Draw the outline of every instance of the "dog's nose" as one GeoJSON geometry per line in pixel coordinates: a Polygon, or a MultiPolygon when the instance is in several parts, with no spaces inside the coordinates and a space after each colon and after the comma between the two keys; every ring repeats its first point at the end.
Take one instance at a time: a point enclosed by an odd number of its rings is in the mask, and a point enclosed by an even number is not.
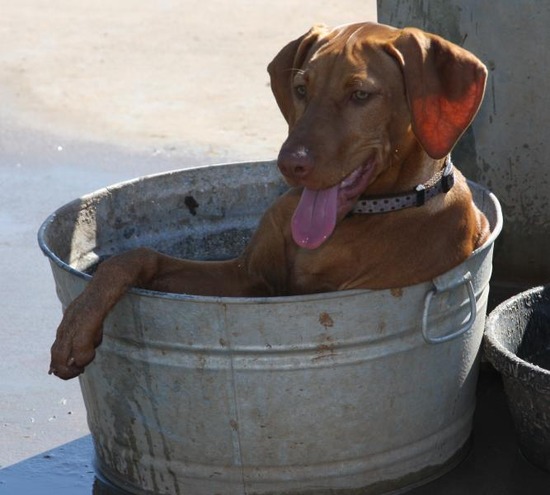
{"type": "Polygon", "coordinates": [[[282,174],[289,178],[302,179],[308,176],[314,167],[314,161],[309,150],[303,146],[292,148],[283,146],[280,151],[277,162],[282,174]]]}

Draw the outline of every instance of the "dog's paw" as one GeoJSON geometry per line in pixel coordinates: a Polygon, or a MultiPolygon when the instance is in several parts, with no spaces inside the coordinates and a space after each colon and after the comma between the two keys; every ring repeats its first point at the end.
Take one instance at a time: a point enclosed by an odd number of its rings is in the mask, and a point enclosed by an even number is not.
{"type": "Polygon", "coordinates": [[[56,338],[51,348],[51,360],[49,373],[66,380],[76,377],[82,373],[87,365],[92,362],[95,356],[95,349],[100,345],[102,338],[102,321],[98,322],[98,318],[76,301],[66,309],[67,310],[58,328],[56,338]]]}

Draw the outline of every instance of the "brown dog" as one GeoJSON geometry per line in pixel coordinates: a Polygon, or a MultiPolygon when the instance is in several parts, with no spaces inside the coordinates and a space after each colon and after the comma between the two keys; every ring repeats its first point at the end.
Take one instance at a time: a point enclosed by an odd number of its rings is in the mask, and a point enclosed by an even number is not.
{"type": "Polygon", "coordinates": [[[265,214],[248,247],[238,259],[220,262],[201,262],[176,259],[145,248],[118,255],[102,263],[85,291],[67,308],[52,349],[51,372],[66,379],[79,375],[92,360],[101,341],[103,319],[132,285],[159,291],[226,296],[276,296],[362,288],[397,288],[429,280],[462,262],[488,235],[487,221],[475,207],[464,177],[452,167],[448,155],[477,112],[485,89],[486,69],[478,59],[465,50],[442,39],[415,29],[396,29],[372,23],[360,23],[332,29],[319,26],[284,47],[269,66],[273,93],[289,127],[289,135],[278,156],[278,166],[291,188],[265,214]]]}

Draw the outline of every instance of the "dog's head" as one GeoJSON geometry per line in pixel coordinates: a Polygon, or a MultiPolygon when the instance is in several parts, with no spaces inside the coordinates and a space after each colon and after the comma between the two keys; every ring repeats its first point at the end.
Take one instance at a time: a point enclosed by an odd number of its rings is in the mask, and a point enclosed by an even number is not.
{"type": "MultiPolygon", "coordinates": [[[[487,72],[485,66],[471,53],[439,37],[414,28],[398,29],[374,23],[360,23],[329,29],[324,26],[315,26],[307,33],[283,48],[268,67],[272,89],[279,107],[289,126],[289,135],[281,149],[278,160],[279,167],[290,186],[304,186],[304,211],[325,211],[340,218],[349,212],[360,195],[372,188],[383,174],[398,163],[412,148],[420,146],[430,158],[439,159],[447,155],[474,118],[483,97],[487,72]]],[[[318,220],[322,230],[333,229],[336,220],[318,220]]]]}

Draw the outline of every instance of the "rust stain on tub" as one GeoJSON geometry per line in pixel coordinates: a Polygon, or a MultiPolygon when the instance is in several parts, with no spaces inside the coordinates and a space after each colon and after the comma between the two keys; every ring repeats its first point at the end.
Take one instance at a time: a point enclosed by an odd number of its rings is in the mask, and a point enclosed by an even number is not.
{"type": "Polygon", "coordinates": [[[329,313],[325,312],[322,312],[319,316],[319,323],[325,327],[325,328],[332,327],[334,326],[334,322],[332,318],[329,313]]]}
{"type": "Polygon", "coordinates": [[[320,359],[323,359],[332,357],[336,354],[335,350],[336,346],[334,342],[333,337],[327,334],[320,335],[321,341],[315,348],[316,356],[312,358],[312,361],[316,361],[320,359]]]}
{"type": "Polygon", "coordinates": [[[393,297],[400,298],[402,297],[404,292],[402,288],[392,288],[394,289],[390,289],[390,292],[393,297]]]}
{"type": "MultiPolygon", "coordinates": [[[[312,359],[312,361],[316,361],[320,359],[329,358],[335,355],[335,344],[332,336],[328,333],[324,333],[319,336],[320,342],[315,348],[316,355],[312,359]]],[[[325,327],[326,331],[334,326],[334,321],[330,314],[326,312],[321,312],[319,316],[319,323],[325,327]]]]}

